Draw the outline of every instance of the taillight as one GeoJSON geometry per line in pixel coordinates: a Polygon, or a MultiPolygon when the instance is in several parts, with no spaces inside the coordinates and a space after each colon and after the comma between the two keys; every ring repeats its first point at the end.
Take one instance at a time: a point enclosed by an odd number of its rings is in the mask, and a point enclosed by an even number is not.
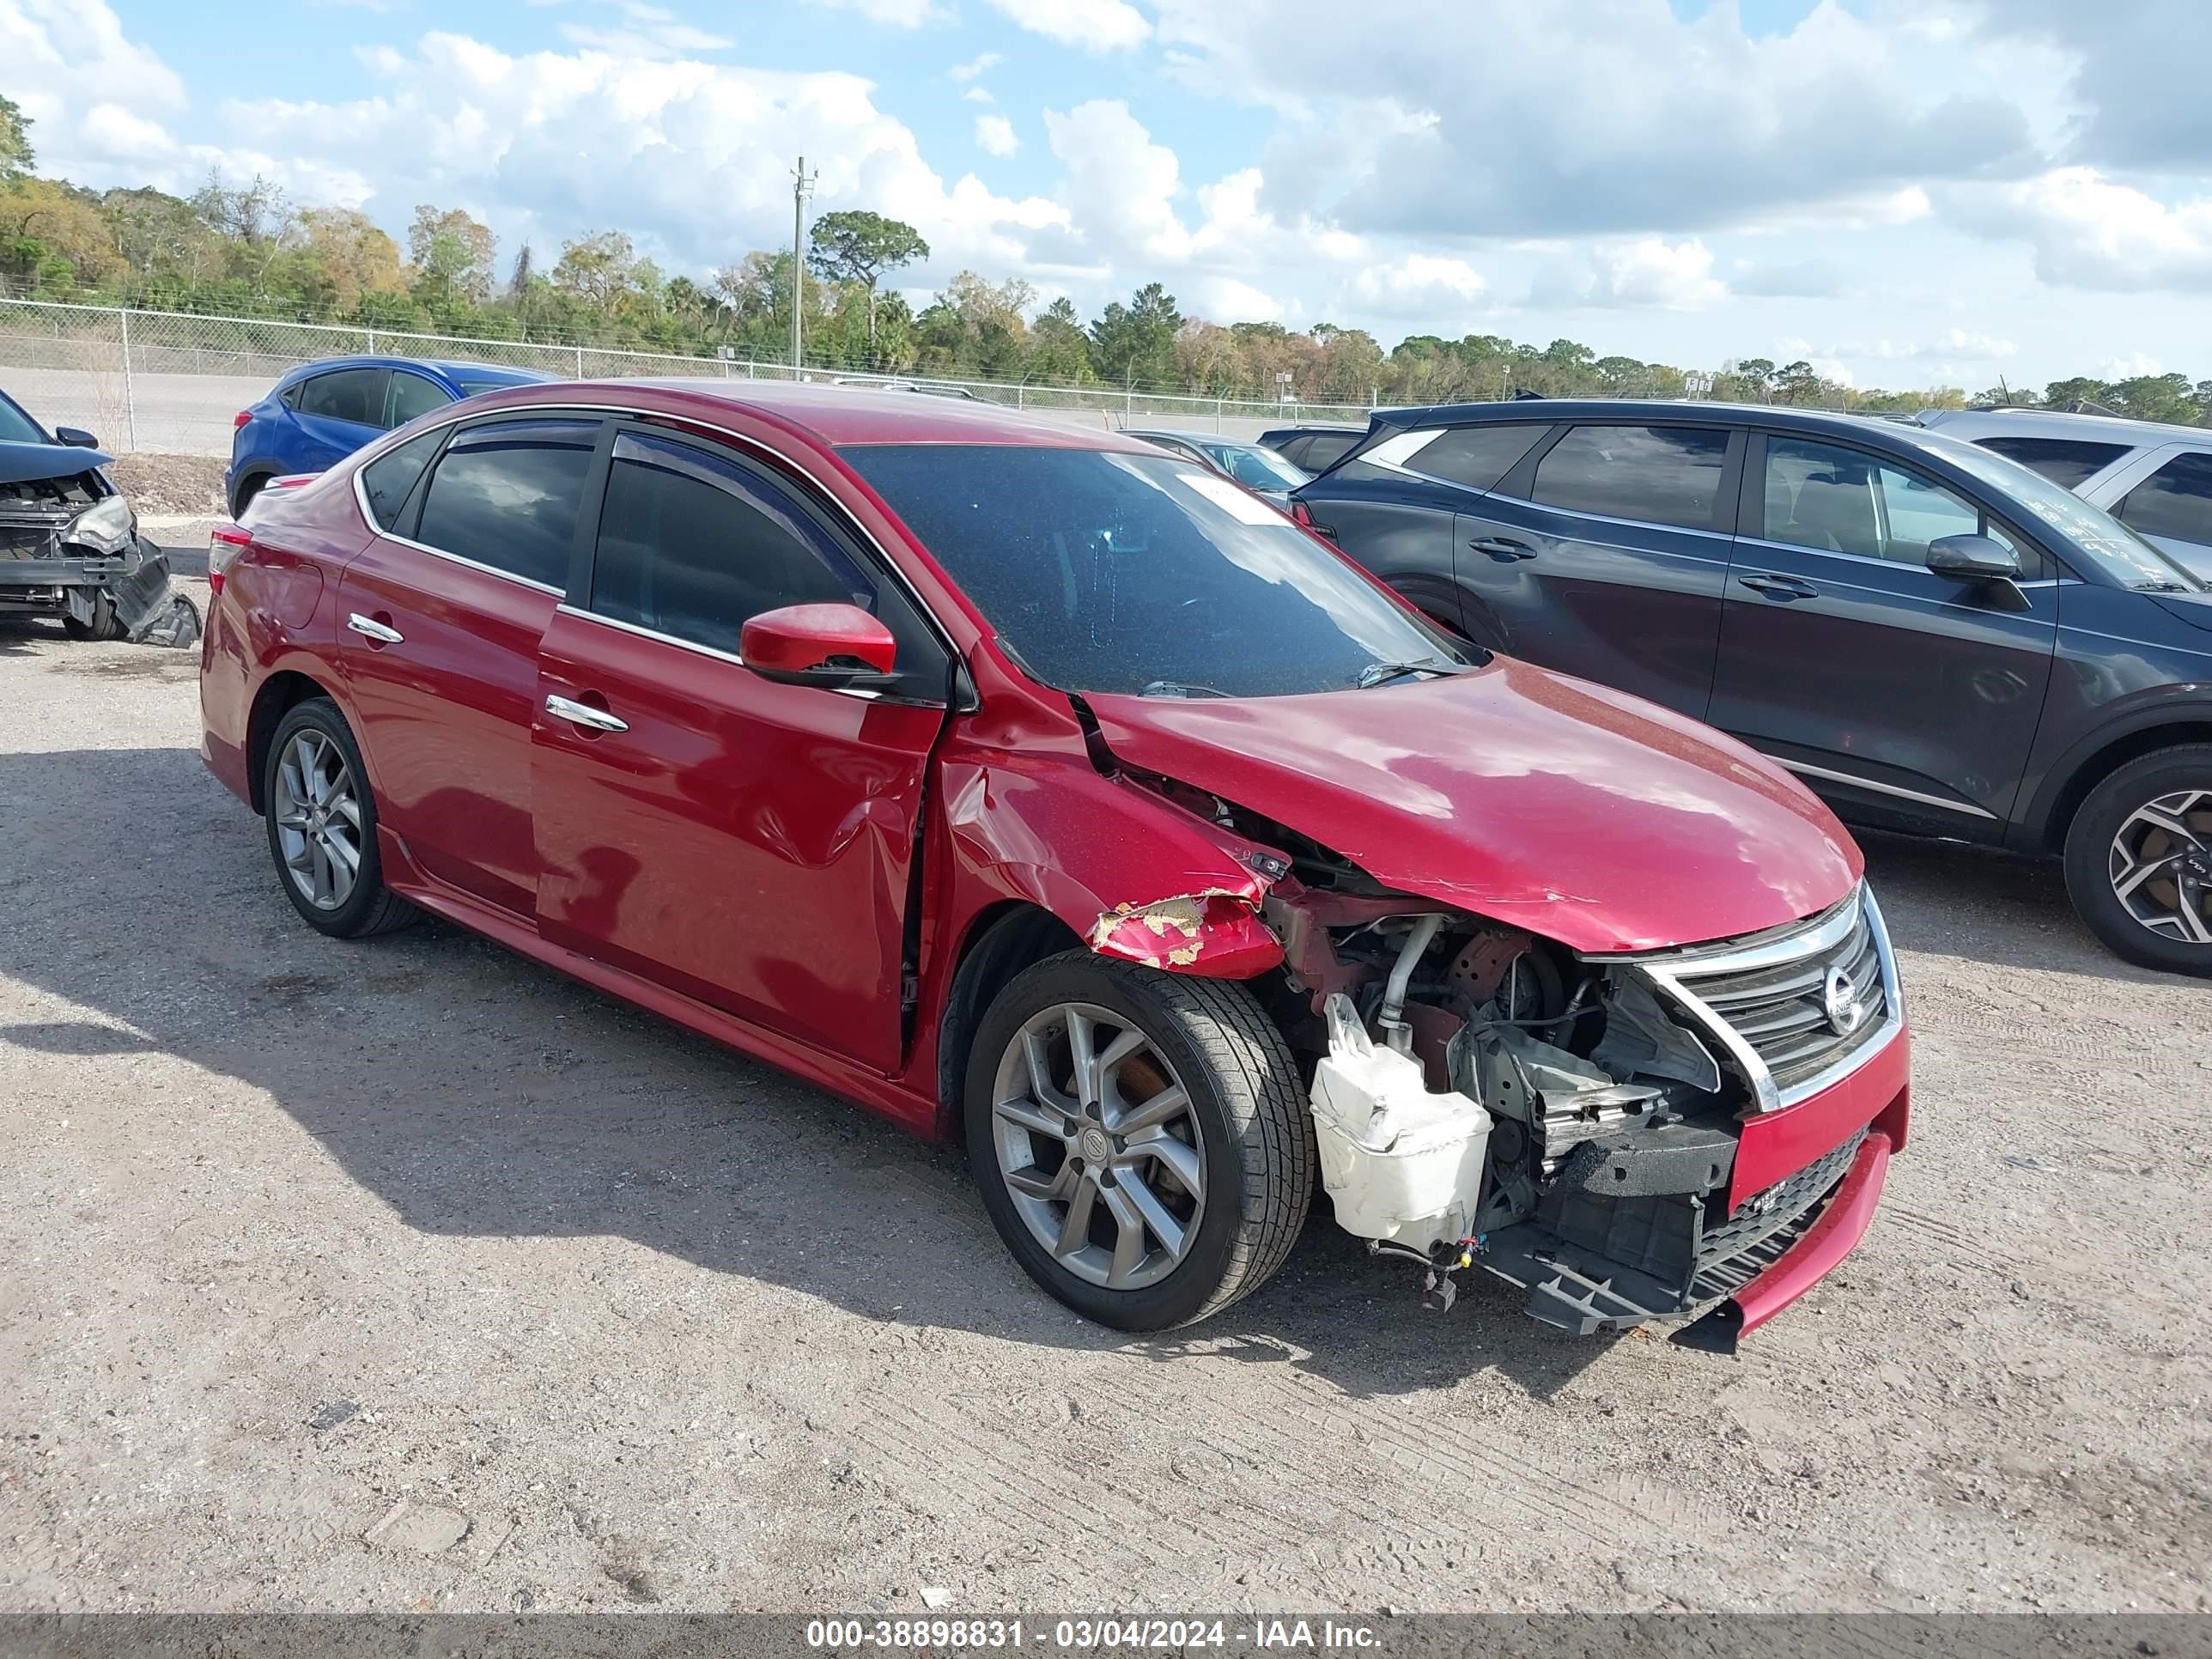
{"type": "Polygon", "coordinates": [[[1291,515],[1295,522],[1312,532],[1334,543],[1334,536],[1333,528],[1316,521],[1305,501],[1293,497],[1291,503],[1291,515]]]}
{"type": "Polygon", "coordinates": [[[216,526],[210,534],[208,556],[208,579],[211,594],[220,594],[228,569],[240,554],[251,544],[251,532],[237,524],[223,524],[216,526]]]}
{"type": "Polygon", "coordinates": [[[241,410],[235,414],[234,419],[234,430],[241,428],[253,418],[251,410],[241,410]]]}

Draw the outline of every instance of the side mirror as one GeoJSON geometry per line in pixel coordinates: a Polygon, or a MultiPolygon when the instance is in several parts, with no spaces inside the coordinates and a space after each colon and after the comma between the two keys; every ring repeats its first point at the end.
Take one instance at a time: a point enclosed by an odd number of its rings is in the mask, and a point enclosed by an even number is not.
{"type": "Polygon", "coordinates": [[[836,689],[855,687],[878,688],[889,682],[895,659],[895,640],[886,626],[866,611],[850,604],[815,604],[784,607],[752,617],[741,626],[740,653],[745,667],[763,678],[781,683],[836,689]]]}
{"type": "Polygon", "coordinates": [[[95,449],[100,447],[99,441],[95,435],[82,428],[64,426],[54,428],[54,435],[60,445],[95,449]]]}
{"type": "Polygon", "coordinates": [[[1929,544],[1926,568],[1938,574],[1967,580],[2020,580],[2022,569],[2016,552],[1990,538],[1977,534],[1957,534],[1939,538],[1929,544]]]}

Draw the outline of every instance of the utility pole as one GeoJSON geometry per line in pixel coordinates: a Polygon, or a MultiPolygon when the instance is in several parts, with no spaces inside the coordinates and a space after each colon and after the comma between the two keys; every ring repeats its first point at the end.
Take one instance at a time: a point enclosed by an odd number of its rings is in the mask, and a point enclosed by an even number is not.
{"type": "Polygon", "coordinates": [[[794,216],[793,220],[791,349],[795,380],[803,373],[803,345],[802,325],[804,278],[804,260],[802,246],[804,204],[818,174],[808,175],[802,154],[794,172],[794,216]]]}

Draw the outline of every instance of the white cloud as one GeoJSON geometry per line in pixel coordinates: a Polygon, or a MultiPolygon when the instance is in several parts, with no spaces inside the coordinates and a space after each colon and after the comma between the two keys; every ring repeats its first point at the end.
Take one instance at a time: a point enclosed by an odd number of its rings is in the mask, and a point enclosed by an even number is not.
{"type": "Polygon", "coordinates": [[[815,4],[855,11],[872,22],[896,27],[915,28],[943,18],[946,15],[931,0],[812,0],[815,4]]]}
{"type": "Polygon", "coordinates": [[[2122,356],[2106,359],[2100,366],[2100,377],[2110,382],[2140,377],[2156,376],[2166,373],[2162,361],[2144,353],[2138,352],[2122,356]]]}
{"type": "Polygon", "coordinates": [[[2037,275],[2052,284],[2115,291],[2212,289],[2212,197],[2201,196],[2171,205],[2138,187],[2115,182],[2091,167],[2067,167],[2012,185],[1955,191],[1951,198],[1952,216],[1963,227],[1995,238],[2025,240],[2032,247],[2037,275]]]}
{"type": "Polygon", "coordinates": [[[1416,253],[1394,262],[1370,264],[1358,272],[1346,287],[1345,298],[1369,313],[1436,323],[1438,331],[1449,331],[1449,319],[1481,298],[1487,288],[1484,278],[1466,261],[1455,258],[1416,253]]]}
{"type": "Polygon", "coordinates": [[[693,52],[721,51],[735,43],[727,37],[714,34],[683,21],[665,8],[636,0],[625,0],[617,7],[621,22],[612,26],[565,21],[558,26],[560,35],[584,49],[625,58],[666,58],[693,52]]]}
{"type": "Polygon", "coordinates": [[[985,52],[971,60],[954,66],[948,73],[951,79],[963,84],[972,82],[1002,61],[1001,54],[993,52],[985,52]]]}
{"type": "Polygon", "coordinates": [[[1713,276],[1714,256],[1700,239],[1692,238],[1674,244],[1656,235],[1595,245],[1581,255],[1557,261],[1540,274],[1531,291],[1531,302],[1606,307],[1650,307],[1687,311],[1706,309],[1729,296],[1726,284],[1713,276]]]}
{"type": "Polygon", "coordinates": [[[1019,141],[1010,121],[1002,115],[987,114],[977,118],[975,124],[975,139],[979,147],[994,157],[1010,157],[1018,151],[1019,141]]]}
{"type": "Polygon", "coordinates": [[[991,5],[1020,27],[1064,45],[1096,52],[1129,48],[1143,42],[1152,32],[1145,16],[1124,0],[990,0],[991,5]]]}
{"type": "Polygon", "coordinates": [[[1263,290],[1238,279],[1223,275],[1201,277],[1193,293],[1193,303],[1184,307],[1186,313],[1231,321],[1280,321],[1287,313],[1285,304],[1263,290]]]}
{"type": "Polygon", "coordinates": [[[1192,237],[1179,218],[1173,202],[1180,189],[1180,165],[1175,152],[1152,142],[1147,131],[1120,100],[1088,101],[1065,113],[1048,110],[1044,116],[1051,151],[1066,169],[1065,198],[1081,240],[1118,255],[1134,255],[1134,263],[1153,260],[1182,261],[1190,252],[1192,237]]]}
{"type": "Polygon", "coordinates": [[[987,88],[978,86],[971,86],[964,89],[962,95],[964,100],[984,106],[990,106],[995,103],[995,98],[987,88]]]}
{"type": "Polygon", "coordinates": [[[181,114],[188,106],[183,82],[156,54],[127,40],[114,11],[100,0],[0,0],[0,92],[13,99],[34,124],[32,137],[42,170],[89,184],[141,183],[164,155],[180,155],[182,149],[157,118],[181,114]],[[111,112],[94,125],[82,118],[94,106],[111,112]],[[127,88],[128,110],[116,100],[127,88]]]}

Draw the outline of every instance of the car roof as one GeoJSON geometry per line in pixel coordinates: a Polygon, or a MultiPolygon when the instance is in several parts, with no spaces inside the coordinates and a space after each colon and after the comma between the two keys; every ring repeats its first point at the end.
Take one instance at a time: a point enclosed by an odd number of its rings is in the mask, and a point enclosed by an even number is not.
{"type": "Polygon", "coordinates": [[[1954,435],[1988,436],[2048,436],[2116,443],[2132,447],[2186,438],[2212,446],[2212,429],[2184,424],[2147,422],[2120,416],[2032,408],[2000,408],[1987,410],[1927,410],[1917,416],[1919,424],[1954,435]]]}
{"type": "Polygon", "coordinates": [[[1103,428],[1018,411],[986,400],[921,398],[907,393],[829,384],[700,377],[613,380],[565,383],[489,394],[488,405],[524,408],[566,397],[592,404],[648,404],[660,412],[711,420],[718,410],[731,410],[763,416],[827,447],[933,443],[1080,448],[1155,454],[1158,452],[1134,438],[1103,428]]]}
{"type": "Polygon", "coordinates": [[[1386,431],[1429,426],[1468,425],[1492,422],[1524,424],[1589,422],[1752,426],[1864,441],[1869,433],[1878,432],[1914,447],[1917,434],[1934,434],[1917,422],[1823,410],[1692,400],[1519,398],[1511,400],[1378,410],[1378,427],[1386,431]]]}
{"type": "Polygon", "coordinates": [[[1121,430],[1127,435],[1148,438],[1158,437],[1198,444],[1210,443],[1238,447],[1257,447],[1254,441],[1236,439],[1221,434],[1193,429],[1152,427],[1139,428],[1124,426],[1121,430]]]}
{"type": "Polygon", "coordinates": [[[276,384],[285,385],[309,376],[338,369],[398,368],[427,372],[455,383],[463,379],[506,386],[549,383],[558,378],[547,373],[506,365],[443,359],[430,359],[380,354],[359,354],[314,360],[285,371],[276,384]]]}

